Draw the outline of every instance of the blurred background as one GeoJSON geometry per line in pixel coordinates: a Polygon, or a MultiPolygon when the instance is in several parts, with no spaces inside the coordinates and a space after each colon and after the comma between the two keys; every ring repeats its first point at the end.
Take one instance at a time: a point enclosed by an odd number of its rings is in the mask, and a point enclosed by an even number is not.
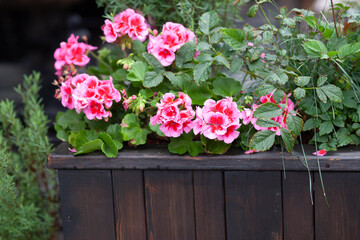
{"type": "MultiPolygon", "coordinates": [[[[7,98],[11,99],[18,103],[21,101],[13,89],[17,85],[22,82],[23,74],[30,74],[33,70],[40,71],[42,75],[42,89],[41,93],[45,110],[51,121],[54,121],[57,112],[66,110],[61,106],[60,102],[53,97],[56,87],[51,84],[55,78],[53,65],[54,63],[53,53],[61,41],[66,41],[71,33],[82,36],[85,35],[88,39],[88,43],[94,46],[100,46],[103,42],[99,39],[102,34],[100,28],[104,21],[104,7],[98,7],[95,0],[0,0],[0,100],[7,98]]],[[[329,5],[329,0],[278,0],[274,2],[280,7],[285,5],[290,9],[295,7],[299,8],[312,9],[316,11],[322,6],[329,5]]],[[[235,24],[240,27],[244,23],[248,22],[256,27],[260,25],[264,22],[259,13],[254,19],[246,16],[247,9],[255,2],[251,0],[239,9],[243,21],[235,21],[235,24]]],[[[53,129],[50,129],[51,140],[56,141],[53,129]]]]}

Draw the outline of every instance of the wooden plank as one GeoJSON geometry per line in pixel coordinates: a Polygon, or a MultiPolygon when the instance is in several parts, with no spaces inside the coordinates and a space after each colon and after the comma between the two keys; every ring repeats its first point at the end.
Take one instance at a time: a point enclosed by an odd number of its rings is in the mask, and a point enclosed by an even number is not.
{"type": "Polygon", "coordinates": [[[308,172],[292,172],[286,171],[286,178],[283,177],[283,213],[284,239],[299,240],[310,239],[314,239],[314,230],[313,207],[310,194],[314,194],[310,190],[310,186],[312,186],[313,178],[309,179],[309,175],[308,172]]]}
{"type": "MultiPolygon", "coordinates": [[[[199,170],[249,170],[253,171],[264,170],[272,171],[276,170],[283,171],[283,163],[281,159],[283,158],[286,170],[298,170],[307,171],[302,162],[298,158],[287,153],[281,153],[280,149],[275,147],[274,150],[247,155],[239,148],[230,149],[226,154],[220,155],[214,155],[204,154],[194,157],[187,155],[181,155],[173,154],[169,152],[166,145],[152,145],[140,146],[134,149],[130,148],[121,150],[116,158],[106,158],[103,154],[99,152],[77,156],[73,156],[66,144],[61,144],[48,158],[48,167],[59,169],[150,169],[199,170]]],[[[335,152],[330,152],[319,160],[321,168],[325,171],[360,171],[360,147],[349,146],[335,152]]],[[[311,146],[305,146],[309,168],[317,172],[318,167],[316,156],[310,154],[316,150],[311,146]]],[[[299,146],[295,146],[295,154],[302,156],[302,152],[299,146]]]]}
{"type": "Polygon", "coordinates": [[[225,229],[224,199],[223,178],[223,171],[194,171],[194,190],[195,202],[196,224],[196,232],[197,240],[226,240],[225,229]]]}
{"type": "Polygon", "coordinates": [[[281,172],[267,172],[229,171],[225,173],[226,218],[227,230],[227,240],[256,239],[282,239],[282,218],[281,185],[281,172]]]}
{"type": "Polygon", "coordinates": [[[192,171],[145,171],[145,191],[147,216],[148,236],[148,240],[190,240],[195,239],[195,228],[193,196],[192,171]]]}
{"type": "Polygon", "coordinates": [[[112,174],[113,176],[114,201],[114,205],[116,221],[116,239],[121,240],[137,240],[141,239],[146,240],[146,230],[145,209],[144,196],[143,173],[141,170],[114,170],[112,174]]]}
{"type": "Polygon", "coordinates": [[[111,172],[107,170],[59,170],[60,190],[61,210],[64,238],[66,240],[74,240],[72,239],[82,240],[115,239],[115,237],[113,203],[113,198],[111,182],[111,172]]]}
{"type": "Polygon", "coordinates": [[[339,240],[337,239],[347,240],[360,239],[360,173],[358,172],[344,173],[341,172],[337,173],[322,173],[323,180],[327,197],[328,198],[329,206],[325,202],[318,172],[315,178],[315,202],[315,222],[316,230],[315,228],[316,239],[339,240]]]}

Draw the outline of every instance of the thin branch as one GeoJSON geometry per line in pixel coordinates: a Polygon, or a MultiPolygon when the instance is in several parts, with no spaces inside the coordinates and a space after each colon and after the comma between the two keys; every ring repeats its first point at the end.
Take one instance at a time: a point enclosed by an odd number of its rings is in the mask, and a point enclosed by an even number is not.
{"type": "Polygon", "coordinates": [[[334,0],[330,0],[331,2],[332,11],[333,15],[333,19],[336,32],[337,36],[338,37],[339,37],[338,28],[337,30],[337,25],[336,21],[334,8],[333,1],[334,0]]]}

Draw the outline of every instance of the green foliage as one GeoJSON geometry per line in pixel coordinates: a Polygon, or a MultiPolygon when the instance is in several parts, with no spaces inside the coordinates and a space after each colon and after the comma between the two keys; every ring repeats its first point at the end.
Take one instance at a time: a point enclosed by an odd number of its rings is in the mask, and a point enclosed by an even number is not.
{"type": "Polygon", "coordinates": [[[34,71],[32,75],[24,76],[23,84],[18,86],[16,90],[20,95],[24,104],[23,109],[24,115],[19,117],[16,113],[13,101],[5,100],[0,102],[0,185],[0,236],[4,239],[53,239],[55,233],[58,227],[58,206],[56,173],[46,168],[47,155],[54,149],[47,136],[49,121],[43,110],[39,96],[40,84],[40,74],[34,71]]]}

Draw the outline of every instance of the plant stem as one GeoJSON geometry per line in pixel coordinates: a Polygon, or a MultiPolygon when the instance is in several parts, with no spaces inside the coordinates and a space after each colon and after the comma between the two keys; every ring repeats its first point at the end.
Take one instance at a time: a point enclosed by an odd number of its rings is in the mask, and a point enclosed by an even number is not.
{"type": "Polygon", "coordinates": [[[113,72],[113,68],[106,62],[94,53],[92,52],[89,53],[100,62],[110,69],[111,72],[113,72]]]}
{"type": "Polygon", "coordinates": [[[339,36],[339,35],[336,22],[335,13],[334,9],[333,0],[330,0],[331,2],[332,11],[333,15],[333,19],[336,32],[337,36],[338,38],[339,36]]]}

